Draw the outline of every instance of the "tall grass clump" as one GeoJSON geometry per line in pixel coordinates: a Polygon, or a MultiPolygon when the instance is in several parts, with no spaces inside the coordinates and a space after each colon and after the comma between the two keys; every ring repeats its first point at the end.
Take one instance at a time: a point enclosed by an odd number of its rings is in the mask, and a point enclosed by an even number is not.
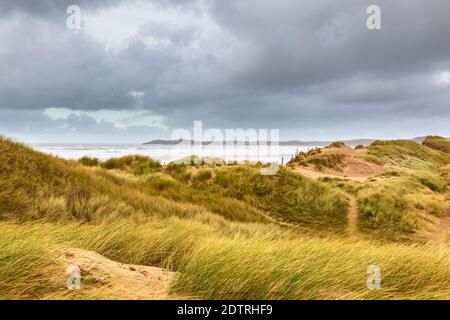
{"type": "Polygon", "coordinates": [[[209,168],[201,168],[194,177],[193,179],[193,183],[197,185],[204,183],[212,178],[212,170],[209,168]]]}
{"type": "Polygon", "coordinates": [[[338,170],[342,170],[345,165],[345,158],[346,158],[345,154],[339,153],[334,153],[330,154],[321,154],[310,156],[300,161],[299,164],[305,166],[312,165],[320,171],[324,170],[326,168],[330,168],[338,170]]]}
{"type": "Polygon", "coordinates": [[[170,162],[166,167],[166,171],[174,178],[183,182],[188,182],[191,178],[191,174],[188,170],[188,166],[184,163],[182,163],[170,162]]]}
{"type": "Polygon", "coordinates": [[[56,246],[52,243],[43,242],[40,233],[29,232],[16,225],[14,226],[2,223],[0,224],[0,299],[34,299],[41,298],[50,292],[61,291],[64,289],[63,283],[56,283],[51,279],[51,275],[55,266],[52,262],[51,255],[56,246]]]}
{"type": "Polygon", "coordinates": [[[93,157],[84,156],[77,161],[86,166],[92,167],[100,165],[101,161],[97,158],[93,157]]]}
{"type": "Polygon", "coordinates": [[[157,161],[146,156],[136,155],[128,155],[120,158],[112,158],[105,161],[100,164],[103,168],[108,169],[116,169],[132,173],[137,175],[141,175],[148,174],[159,171],[162,165],[157,161]]]}

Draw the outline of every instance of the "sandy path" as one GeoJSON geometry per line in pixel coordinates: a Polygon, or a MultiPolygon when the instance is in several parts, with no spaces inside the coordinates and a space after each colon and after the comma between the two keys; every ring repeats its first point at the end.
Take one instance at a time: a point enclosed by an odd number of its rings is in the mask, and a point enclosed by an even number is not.
{"type": "Polygon", "coordinates": [[[88,282],[90,288],[80,291],[84,295],[98,295],[110,299],[134,299],[138,300],[163,299],[178,299],[182,297],[169,294],[171,284],[178,274],[161,268],[139,265],[132,265],[120,263],[106,258],[96,252],[80,249],[70,249],[57,259],[61,262],[62,269],[58,277],[66,280],[67,274],[67,268],[70,266],[78,266],[81,272],[81,289],[83,289],[83,281],[88,282]]]}
{"type": "Polygon", "coordinates": [[[330,178],[340,178],[358,181],[362,182],[366,180],[366,178],[356,177],[351,177],[340,175],[334,174],[318,171],[314,168],[310,167],[305,167],[297,166],[291,170],[293,170],[293,171],[301,174],[307,177],[315,179],[327,177],[330,178]]]}
{"type": "Polygon", "coordinates": [[[289,227],[295,227],[295,224],[279,220],[276,218],[264,212],[260,211],[260,213],[263,217],[272,222],[277,224],[289,227]]]}
{"type": "Polygon", "coordinates": [[[445,244],[447,240],[447,236],[449,235],[450,231],[450,210],[446,216],[442,218],[441,218],[435,232],[432,233],[429,237],[428,241],[435,244],[445,244]]]}
{"type": "Polygon", "coordinates": [[[432,244],[446,244],[450,245],[450,228],[450,202],[447,200],[447,212],[445,216],[441,217],[432,216],[427,214],[423,213],[422,217],[424,218],[425,222],[425,227],[418,231],[417,234],[419,240],[432,244]]]}
{"type": "MultiPolygon", "coordinates": [[[[357,201],[355,196],[347,193],[347,197],[349,206],[347,215],[348,223],[347,230],[347,234],[352,237],[358,236],[358,219],[359,215],[358,210],[357,201]]],[[[335,175],[331,175],[326,173],[309,170],[297,166],[292,170],[314,179],[322,177],[336,177],[335,175]]],[[[355,177],[346,177],[346,178],[359,181],[363,181],[367,178],[355,177]]]]}
{"type": "Polygon", "coordinates": [[[358,210],[356,197],[352,195],[348,195],[349,204],[349,208],[347,216],[348,219],[348,223],[347,232],[350,237],[356,237],[358,233],[358,210]]]}

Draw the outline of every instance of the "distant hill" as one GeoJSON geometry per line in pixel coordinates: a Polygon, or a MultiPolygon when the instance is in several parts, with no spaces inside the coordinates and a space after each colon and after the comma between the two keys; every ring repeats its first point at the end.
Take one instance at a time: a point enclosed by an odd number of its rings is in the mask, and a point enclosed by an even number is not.
{"type": "Polygon", "coordinates": [[[427,135],[429,136],[424,136],[414,137],[412,140],[416,141],[418,143],[422,143],[426,140],[431,138],[432,139],[438,139],[449,140],[449,138],[433,135],[427,135]]]}
{"type": "MultiPolygon", "coordinates": [[[[145,145],[179,145],[177,144],[186,145],[201,144],[203,145],[220,144],[220,141],[215,142],[213,141],[203,141],[203,142],[192,140],[183,139],[167,140],[158,139],[143,143],[145,145]]],[[[280,141],[279,144],[281,146],[316,146],[320,147],[327,146],[334,141],[309,141],[289,140],[287,141],[280,141]]],[[[347,145],[353,147],[359,145],[364,145],[366,146],[372,143],[375,139],[356,139],[352,140],[346,140],[342,141],[347,145]]],[[[254,145],[259,142],[253,141],[234,141],[235,145],[254,145]]],[[[270,141],[260,141],[259,144],[270,144],[270,141]]],[[[234,142],[232,141],[222,141],[223,144],[231,144],[234,142]]]]}

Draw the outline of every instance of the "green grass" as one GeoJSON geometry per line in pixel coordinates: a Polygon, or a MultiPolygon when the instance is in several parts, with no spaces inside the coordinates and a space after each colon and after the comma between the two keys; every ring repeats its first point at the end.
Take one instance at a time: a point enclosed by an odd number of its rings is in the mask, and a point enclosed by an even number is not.
{"type": "Polygon", "coordinates": [[[145,156],[135,155],[130,155],[119,158],[112,158],[105,161],[100,164],[102,168],[109,169],[116,169],[132,173],[138,175],[148,174],[155,172],[160,172],[161,164],[157,161],[145,156]]]}
{"type": "Polygon", "coordinates": [[[166,169],[169,174],[176,179],[181,181],[184,182],[188,182],[191,178],[191,173],[187,171],[188,166],[184,163],[179,163],[171,162],[167,165],[166,169]]]}
{"type": "Polygon", "coordinates": [[[86,156],[84,156],[78,160],[81,164],[92,167],[100,165],[101,161],[97,158],[94,157],[94,158],[86,156]]]}
{"type": "Polygon", "coordinates": [[[317,169],[321,171],[326,168],[330,168],[338,170],[342,170],[345,163],[346,155],[339,153],[334,153],[330,154],[320,154],[309,156],[299,162],[300,165],[304,166],[313,165],[317,169]]]}
{"type": "Polygon", "coordinates": [[[204,183],[212,178],[212,170],[209,168],[202,168],[202,169],[198,171],[196,175],[194,176],[193,181],[194,184],[199,187],[203,183],[204,183]]]}
{"type": "Polygon", "coordinates": [[[361,187],[362,186],[362,182],[357,181],[339,177],[322,177],[318,179],[318,180],[328,185],[334,189],[342,190],[344,192],[348,194],[356,195],[358,191],[361,187]]]}

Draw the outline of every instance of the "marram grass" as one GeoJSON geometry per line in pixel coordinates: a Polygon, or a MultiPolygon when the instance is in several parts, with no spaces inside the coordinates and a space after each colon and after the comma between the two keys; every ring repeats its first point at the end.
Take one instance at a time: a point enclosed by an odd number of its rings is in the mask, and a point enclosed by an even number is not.
{"type": "Polygon", "coordinates": [[[103,163],[84,160],[85,164],[60,159],[34,151],[23,145],[0,138],[0,299],[92,299],[121,298],[98,283],[85,277],[81,291],[69,292],[63,279],[54,276],[62,270],[56,258],[69,248],[92,250],[118,262],[162,267],[179,272],[180,276],[170,287],[174,293],[192,298],[227,299],[450,299],[450,259],[449,238],[438,245],[425,245],[415,241],[414,234],[423,227],[423,217],[442,218],[448,213],[448,154],[405,141],[378,142],[369,148],[371,156],[391,165],[392,169],[384,175],[363,183],[332,179],[313,180],[284,169],[271,178],[258,175],[258,167],[253,165],[203,166],[191,175],[187,167],[172,165],[169,171],[150,158],[132,156],[103,163]],[[349,195],[358,201],[360,237],[351,239],[346,233],[349,195]],[[381,289],[367,289],[367,269],[371,264],[381,268],[381,289]],[[375,232],[382,236],[365,241],[375,232]],[[394,243],[392,234],[401,235],[394,243]]]}
{"type": "MultiPolygon", "coordinates": [[[[365,241],[352,241],[333,237],[323,238],[307,237],[275,227],[237,223],[221,231],[220,221],[211,223],[195,220],[169,218],[138,223],[127,220],[115,223],[94,225],[35,223],[19,224],[0,222],[1,265],[0,272],[0,298],[61,299],[68,298],[64,283],[52,281],[52,260],[66,248],[75,247],[93,250],[120,262],[158,266],[181,272],[181,277],[171,286],[174,292],[195,298],[226,299],[450,299],[450,250],[443,246],[392,244],[383,244],[365,241]],[[369,290],[366,285],[368,265],[378,265],[381,269],[381,289],[369,290]]],[[[90,295],[95,295],[98,288],[98,298],[109,298],[108,293],[94,283],[88,284],[90,295]]]]}

